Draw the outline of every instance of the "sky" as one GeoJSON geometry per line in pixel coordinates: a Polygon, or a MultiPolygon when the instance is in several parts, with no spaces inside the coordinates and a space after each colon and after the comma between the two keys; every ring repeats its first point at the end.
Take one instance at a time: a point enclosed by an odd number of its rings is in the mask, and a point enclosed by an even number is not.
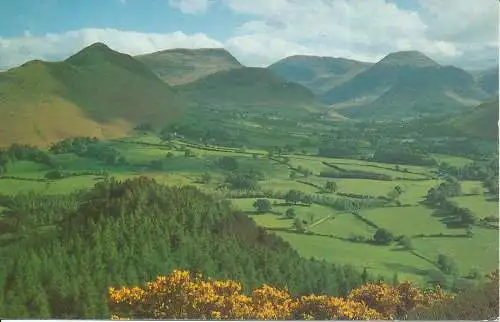
{"type": "Polygon", "coordinates": [[[11,68],[33,59],[39,59],[52,61],[64,59],[92,43],[103,42],[112,49],[132,55],[142,54],[174,48],[199,48],[224,47],[245,65],[264,67],[290,55],[311,55],[350,58],[374,63],[393,51],[418,50],[442,64],[469,69],[482,69],[498,65],[499,19],[499,0],[493,0],[0,0],[0,71],[11,68]]]}

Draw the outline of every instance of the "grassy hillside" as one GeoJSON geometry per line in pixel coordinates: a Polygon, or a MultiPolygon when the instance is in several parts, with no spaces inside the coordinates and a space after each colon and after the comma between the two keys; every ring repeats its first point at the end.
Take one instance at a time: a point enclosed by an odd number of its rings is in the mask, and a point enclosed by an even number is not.
{"type": "Polygon", "coordinates": [[[122,136],[137,124],[143,122],[150,122],[159,126],[164,124],[177,115],[186,106],[186,102],[173,90],[159,79],[143,65],[129,56],[114,51],[102,44],[93,44],[63,62],[50,63],[39,61],[31,61],[19,67],[0,74],[0,113],[5,116],[0,119],[0,145],[4,146],[14,142],[41,145],[45,145],[63,138],[74,136],[116,137],[122,136]]]}
{"type": "Polygon", "coordinates": [[[343,113],[360,117],[390,118],[412,116],[417,112],[424,113],[440,113],[466,106],[474,106],[487,97],[486,93],[479,88],[472,76],[463,70],[450,66],[441,66],[423,54],[414,51],[395,53],[388,55],[375,65],[360,73],[349,81],[336,87],[322,96],[322,100],[339,108],[344,108],[343,113]]]}
{"type": "Polygon", "coordinates": [[[285,58],[267,67],[277,75],[289,81],[298,83],[304,85],[317,94],[321,94],[345,82],[372,65],[373,64],[348,59],[340,58],[311,56],[298,55],[285,58]]]}
{"type": "Polygon", "coordinates": [[[498,131],[499,109],[499,102],[498,97],[495,100],[484,103],[462,114],[451,119],[447,123],[453,126],[465,134],[475,137],[493,140],[498,140],[498,131]]]}
{"type": "Polygon", "coordinates": [[[150,54],[136,56],[136,59],[148,66],[155,74],[170,85],[177,85],[191,82],[214,73],[220,71],[243,67],[229,52],[221,48],[209,48],[207,49],[174,49],[162,51],[150,54]]]}
{"type": "Polygon", "coordinates": [[[263,68],[252,68],[246,67],[227,71],[221,71],[191,83],[175,87],[188,98],[196,100],[203,106],[215,106],[223,108],[234,108],[238,109],[247,107],[266,108],[270,111],[275,108],[279,110],[284,109],[297,111],[320,106],[315,100],[314,94],[310,90],[303,86],[295,83],[288,82],[277,76],[267,69],[263,68]]]}
{"type": "Polygon", "coordinates": [[[498,67],[495,67],[484,72],[479,75],[477,81],[480,87],[486,92],[493,95],[498,94],[499,88],[499,72],[498,67]]]}

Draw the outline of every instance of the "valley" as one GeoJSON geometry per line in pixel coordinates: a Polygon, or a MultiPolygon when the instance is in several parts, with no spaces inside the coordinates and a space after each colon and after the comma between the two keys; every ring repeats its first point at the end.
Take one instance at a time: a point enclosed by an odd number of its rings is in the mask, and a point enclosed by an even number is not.
{"type": "Polygon", "coordinates": [[[246,290],[265,284],[286,288],[294,295],[317,294],[344,296],[368,283],[399,285],[406,280],[423,289],[439,286],[448,292],[476,289],[498,265],[498,94],[483,82],[490,72],[475,77],[458,68],[440,65],[419,52],[394,52],[375,64],[326,57],[292,56],[265,68],[244,66],[224,49],[170,50],[135,57],[121,54],[98,42],[59,62],[32,61],[0,74],[0,111],[9,117],[0,119],[0,255],[6,264],[0,267],[0,311],[11,317],[109,317],[107,288],[141,284],[179,268],[213,278],[238,280],[246,290]]]}

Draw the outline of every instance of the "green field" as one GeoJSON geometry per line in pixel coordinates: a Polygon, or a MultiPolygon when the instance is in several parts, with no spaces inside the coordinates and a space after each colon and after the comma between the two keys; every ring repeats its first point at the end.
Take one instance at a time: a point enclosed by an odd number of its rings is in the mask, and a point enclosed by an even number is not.
{"type": "Polygon", "coordinates": [[[499,211],[498,207],[498,203],[494,201],[487,201],[483,195],[475,195],[473,196],[462,196],[451,198],[451,200],[457,202],[459,206],[468,208],[475,214],[479,217],[498,216],[499,211]]]}
{"type": "MultiPolygon", "coordinates": [[[[431,263],[440,254],[447,254],[453,257],[457,263],[460,274],[465,274],[473,268],[479,268],[485,272],[495,267],[498,262],[498,230],[473,227],[473,236],[469,238],[445,236],[464,234],[464,229],[450,229],[434,215],[434,210],[421,205],[429,189],[438,185],[442,181],[430,178],[432,169],[420,166],[407,166],[408,172],[397,171],[395,165],[346,159],[335,159],[298,154],[288,154],[289,165],[267,158],[264,150],[225,148],[217,150],[176,139],[167,145],[156,136],[148,135],[129,138],[108,143],[127,159],[128,165],[110,166],[101,161],[79,157],[73,154],[63,154],[54,156],[60,167],[67,171],[106,170],[110,176],[123,179],[144,175],[150,176],[161,183],[174,186],[193,185],[205,191],[223,196],[228,190],[215,191],[223,182],[227,172],[217,166],[217,160],[223,156],[233,157],[239,163],[239,169],[259,171],[265,176],[259,183],[260,189],[283,195],[291,189],[300,191],[306,195],[330,198],[357,199],[343,197],[342,194],[368,195],[375,197],[386,197],[397,185],[403,189],[398,199],[402,207],[392,204],[359,210],[359,215],[398,236],[404,235],[412,237],[413,248],[426,260],[400,248],[396,243],[385,246],[377,246],[364,242],[353,242],[353,238],[362,237],[369,240],[374,234],[376,229],[349,212],[318,204],[304,205],[286,205],[283,199],[268,198],[273,205],[271,212],[260,214],[252,207],[256,197],[246,197],[230,198],[235,208],[245,211],[259,225],[277,234],[290,243],[301,255],[339,263],[344,263],[366,268],[373,273],[389,277],[397,272],[400,278],[424,281],[428,273],[438,269],[431,263]],[[332,163],[344,169],[386,174],[399,179],[390,181],[339,178],[335,179],[318,177],[319,172],[330,169],[321,162],[332,163]],[[289,207],[294,207],[296,218],[306,222],[307,234],[298,234],[293,227],[294,219],[285,218],[284,214],[289,207]],[[312,175],[304,178],[300,173],[293,180],[289,176],[291,169],[300,166],[313,171],[312,175]],[[337,183],[337,192],[327,193],[322,189],[329,180],[337,183]],[[160,160],[164,163],[162,169],[152,169],[149,164],[160,160]],[[199,180],[203,173],[210,173],[210,181],[202,184],[199,180]],[[446,237],[419,237],[415,235],[435,235],[442,234],[446,237]],[[195,154],[190,157],[185,156],[186,148],[195,154]]],[[[84,175],[55,180],[34,181],[44,178],[46,172],[50,170],[47,166],[27,161],[20,161],[9,164],[9,176],[28,180],[0,178],[0,193],[13,194],[31,191],[44,194],[65,194],[80,189],[89,188],[105,177],[93,175],[84,175]]],[[[466,207],[480,217],[498,215],[498,202],[487,200],[482,183],[478,181],[462,181],[462,191],[468,195],[450,198],[461,206],[466,207]]],[[[439,155],[440,159],[455,164],[468,161],[463,158],[439,155]]]]}
{"type": "Polygon", "coordinates": [[[401,281],[407,279],[415,281],[421,281],[424,275],[435,268],[426,261],[419,258],[407,252],[401,251],[388,247],[370,245],[358,243],[354,243],[331,238],[318,236],[302,235],[294,233],[278,232],[277,234],[294,246],[300,254],[306,257],[313,257],[317,259],[323,259],[333,262],[341,262],[359,267],[366,267],[371,273],[380,274],[390,277],[397,272],[401,281]]]}

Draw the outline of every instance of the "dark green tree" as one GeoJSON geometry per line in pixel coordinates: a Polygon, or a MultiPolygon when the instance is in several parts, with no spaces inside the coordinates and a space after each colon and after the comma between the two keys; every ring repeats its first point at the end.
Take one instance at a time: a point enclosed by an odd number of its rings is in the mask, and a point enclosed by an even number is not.
{"type": "Polygon", "coordinates": [[[267,199],[257,199],[253,204],[253,206],[258,212],[263,213],[271,211],[272,207],[271,202],[267,199]]]}
{"type": "Polygon", "coordinates": [[[386,229],[384,228],[380,228],[378,229],[377,229],[373,237],[373,239],[376,244],[383,245],[387,245],[391,243],[393,241],[394,237],[392,233],[386,229]]]}

